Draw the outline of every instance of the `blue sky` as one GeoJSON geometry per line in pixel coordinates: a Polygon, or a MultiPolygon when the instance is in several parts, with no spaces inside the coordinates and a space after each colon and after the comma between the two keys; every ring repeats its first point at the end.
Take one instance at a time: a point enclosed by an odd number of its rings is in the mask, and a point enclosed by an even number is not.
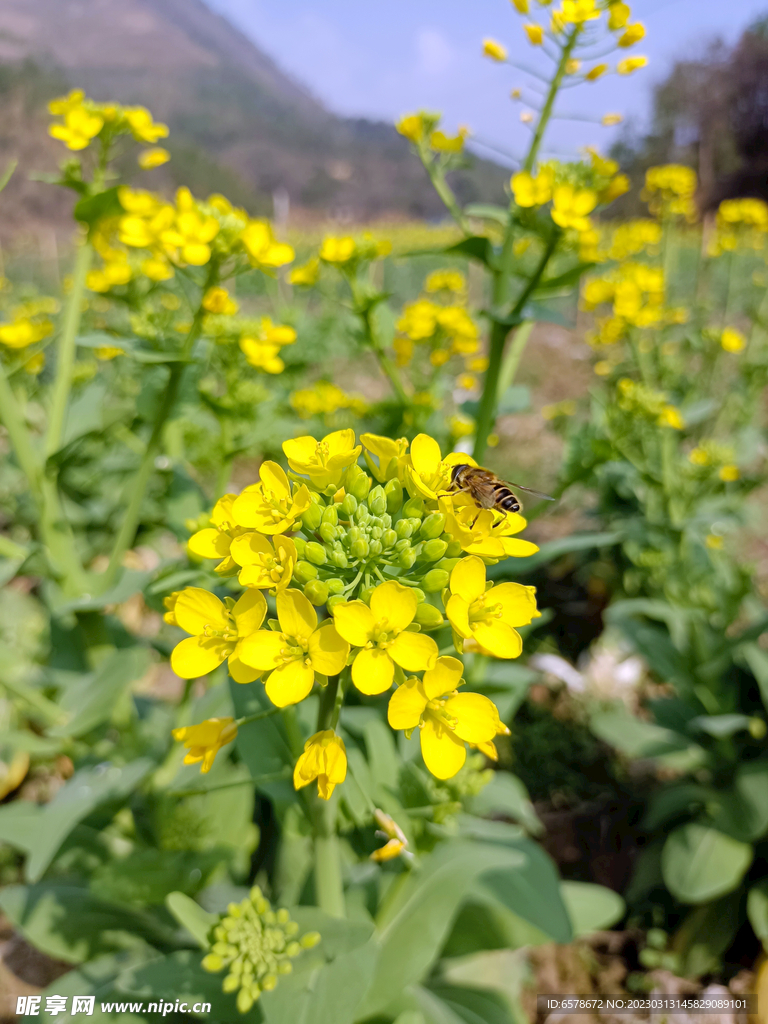
{"type": "MultiPolygon", "coordinates": [[[[443,111],[447,128],[466,123],[479,138],[515,154],[525,149],[529,131],[520,121],[521,107],[511,102],[508,92],[526,79],[512,68],[494,64],[481,56],[482,39],[488,35],[506,44],[512,59],[548,61],[526,43],[519,16],[507,0],[219,0],[205,0],[211,7],[225,15],[335,112],[387,120],[419,107],[443,111]]],[[[633,19],[645,22],[647,38],[629,52],[647,54],[650,66],[626,78],[611,76],[571,91],[561,110],[595,116],[617,111],[641,126],[647,120],[653,83],[662,80],[676,57],[697,56],[717,35],[733,43],[747,24],[768,10],[768,0],[638,0],[633,6],[633,19]]],[[[574,154],[585,144],[607,149],[620,130],[586,122],[556,122],[549,138],[550,149],[559,155],[574,154]]]]}

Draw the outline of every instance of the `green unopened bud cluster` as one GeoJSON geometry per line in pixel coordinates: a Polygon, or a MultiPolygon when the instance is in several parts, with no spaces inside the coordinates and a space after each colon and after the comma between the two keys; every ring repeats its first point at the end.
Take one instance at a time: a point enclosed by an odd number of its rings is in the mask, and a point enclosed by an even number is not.
{"type": "Polygon", "coordinates": [[[438,609],[426,600],[426,595],[441,593],[448,584],[450,571],[462,555],[461,545],[445,533],[445,516],[441,513],[427,513],[422,498],[407,497],[398,478],[374,485],[372,479],[356,464],[346,471],[341,488],[334,494],[313,495],[313,503],[301,516],[302,533],[294,536],[298,557],[294,578],[314,606],[329,605],[358,596],[364,600],[382,579],[393,578],[414,585],[420,601],[416,622],[423,629],[438,628],[444,621],[438,609]]]}
{"type": "Polygon", "coordinates": [[[229,969],[221,988],[228,993],[237,992],[237,1008],[242,1013],[246,1013],[263,992],[273,990],[281,976],[292,972],[292,960],[304,949],[310,949],[321,940],[317,932],[308,933],[297,939],[299,925],[291,919],[286,909],[274,911],[258,887],[254,887],[248,896],[238,904],[231,903],[217,925],[213,927],[211,952],[202,960],[202,968],[214,973],[229,969]]]}

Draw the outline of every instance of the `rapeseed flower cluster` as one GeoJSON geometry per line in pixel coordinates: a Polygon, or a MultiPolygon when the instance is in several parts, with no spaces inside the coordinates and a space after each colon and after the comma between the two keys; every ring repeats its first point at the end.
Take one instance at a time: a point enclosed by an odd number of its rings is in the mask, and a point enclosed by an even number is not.
{"type": "MultiPolygon", "coordinates": [[[[463,151],[465,142],[470,133],[466,126],[461,126],[453,136],[446,133],[440,128],[441,115],[424,111],[404,115],[395,125],[397,131],[412,143],[418,150],[422,159],[439,164],[445,170],[456,164],[456,159],[463,151]]],[[[496,59],[504,60],[507,52],[499,50],[499,55],[496,59]]]]}
{"type": "MultiPolygon", "coordinates": [[[[494,737],[507,731],[490,699],[463,691],[462,661],[440,652],[432,632],[449,628],[456,651],[513,659],[523,650],[518,628],[538,617],[534,589],[514,583],[486,583],[486,566],[510,555],[526,556],[537,548],[516,536],[526,525],[522,516],[477,509],[466,495],[451,490],[452,467],[473,460],[455,452],[443,458],[436,440],[422,433],[412,443],[364,433],[358,441],[352,429],[334,431],[323,438],[301,437],[283,443],[289,473],[272,461],[262,464],[258,482],[219,500],[208,522],[189,539],[191,555],[214,560],[220,578],[237,578],[245,592],[235,601],[192,586],[168,598],[166,620],[191,634],[173,650],[171,665],[184,679],[205,675],[226,661],[233,680],[244,683],[262,681],[267,696],[275,707],[294,705],[338,677],[339,696],[329,725],[308,739],[294,770],[297,789],[317,780],[320,796],[327,799],[346,774],[346,753],[338,724],[346,684],[369,696],[390,693],[389,721],[409,735],[418,728],[425,764],[438,779],[452,778],[465,762],[467,744],[492,757],[494,737]],[[268,619],[266,593],[277,617],[268,619]]],[[[212,720],[179,732],[193,759],[209,767],[218,748],[231,739],[238,722],[212,720]]]]}
{"type": "Polygon", "coordinates": [[[768,232],[768,205],[762,200],[755,198],[728,199],[721,203],[717,212],[716,231],[710,241],[707,255],[716,256],[724,252],[731,252],[741,249],[763,250],[768,232]]]}
{"type": "Polygon", "coordinates": [[[669,402],[668,395],[664,392],[656,391],[644,384],[628,378],[621,378],[617,384],[616,403],[619,409],[632,415],[652,420],[658,425],[678,430],[684,429],[685,425],[683,418],[678,408],[669,402]]]}
{"type": "Polygon", "coordinates": [[[692,168],[682,165],[670,164],[649,168],[646,173],[644,189],[640,196],[648,203],[651,213],[660,218],[680,216],[694,222],[697,213],[694,198],[698,185],[696,173],[692,168]]]}
{"type": "MultiPolygon", "coordinates": [[[[66,96],[57,98],[49,102],[48,109],[51,114],[62,119],[49,127],[49,135],[61,141],[72,151],[80,151],[86,149],[94,139],[99,139],[105,149],[118,135],[129,135],[136,141],[153,145],[160,139],[168,136],[168,127],[164,124],[155,122],[150,112],[142,106],[127,107],[114,103],[99,103],[87,97],[82,89],[74,89],[66,96]]],[[[153,149],[143,156],[146,166],[157,166],[167,158],[166,150],[153,149]],[[160,161],[158,154],[164,154],[160,161]]]]}
{"type": "Polygon", "coordinates": [[[327,381],[318,381],[310,387],[296,390],[289,397],[290,405],[303,420],[318,417],[323,418],[326,423],[333,419],[338,412],[347,412],[355,417],[364,416],[367,410],[367,404],[361,396],[348,394],[335,384],[327,381]]]}
{"type": "Polygon", "coordinates": [[[480,349],[480,330],[466,306],[466,281],[459,271],[443,270],[431,273],[425,283],[425,294],[415,301],[406,305],[396,323],[397,334],[393,345],[398,366],[410,365],[418,346],[423,346],[428,355],[429,364],[434,368],[442,367],[454,356],[465,357],[465,369],[469,370],[480,349]]]}

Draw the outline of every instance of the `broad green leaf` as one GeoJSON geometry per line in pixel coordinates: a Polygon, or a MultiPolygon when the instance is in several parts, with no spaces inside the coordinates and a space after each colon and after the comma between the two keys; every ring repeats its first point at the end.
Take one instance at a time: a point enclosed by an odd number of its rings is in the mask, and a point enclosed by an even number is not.
{"type": "MultiPolygon", "coordinates": [[[[128,1009],[114,1010],[114,986],[119,976],[130,968],[163,957],[158,951],[150,947],[138,947],[137,949],[99,957],[89,961],[81,969],[75,968],[56,980],[42,993],[43,997],[50,995],[66,996],[68,1003],[67,1012],[53,1016],[41,1012],[40,1019],[54,1021],[60,1024],[81,1024],[85,1018],[82,1012],[72,1013],[72,996],[95,996],[94,1013],[86,1018],[94,1024],[146,1024],[147,1018],[145,1014],[140,1015],[128,1009]],[[107,1007],[112,1000],[112,1009],[101,1009],[102,1000],[106,1001],[107,1007]]],[[[120,993],[116,1001],[125,1002],[120,993]]]]}
{"type": "Polygon", "coordinates": [[[218,916],[207,912],[202,907],[183,892],[175,891],[167,895],[165,902],[168,909],[180,924],[185,927],[203,949],[207,949],[209,945],[209,937],[212,927],[218,920],[218,916]]]}
{"type": "Polygon", "coordinates": [[[742,920],[740,912],[741,893],[735,892],[724,898],[692,910],[686,917],[673,937],[670,950],[680,957],[679,973],[686,977],[696,977],[719,970],[722,964],[722,955],[731,944],[742,920]]]}
{"type": "Polygon", "coordinates": [[[536,813],[525,786],[518,777],[507,771],[495,771],[490,783],[471,799],[471,807],[474,814],[487,817],[508,817],[518,822],[531,833],[538,834],[543,830],[543,826],[536,813]]]}
{"type": "MultiPolygon", "coordinates": [[[[764,706],[768,709],[768,652],[764,651],[757,643],[745,643],[740,648],[740,654],[744,658],[757,681],[764,706]]],[[[765,623],[761,623],[763,632],[767,627],[765,623]]]]}
{"type": "Polygon", "coordinates": [[[492,990],[437,984],[429,985],[428,990],[436,999],[440,1000],[461,1024],[514,1024],[514,1018],[507,1000],[503,994],[492,990]]]}
{"type": "Polygon", "coordinates": [[[677,828],[668,836],[662,852],[661,865],[664,881],[674,896],[682,902],[693,904],[704,903],[729,893],[737,887],[752,862],[753,851],[750,845],[736,840],[713,828],[693,821],[677,828]]]}
{"type": "Polygon", "coordinates": [[[94,674],[83,677],[81,681],[66,688],[59,702],[62,709],[68,713],[68,720],[50,730],[52,736],[82,736],[109,719],[115,707],[130,684],[142,678],[150,668],[151,660],[149,649],[139,646],[117,650],[107,657],[94,674]]]}
{"type": "Polygon", "coordinates": [[[754,931],[768,951],[768,878],[764,878],[750,889],[747,900],[747,915],[754,931]]]}
{"type": "Polygon", "coordinates": [[[564,555],[581,551],[611,547],[621,542],[624,536],[622,532],[615,531],[576,535],[542,544],[538,552],[526,557],[508,558],[487,569],[487,577],[492,580],[513,579],[526,572],[530,572],[564,555]]]}
{"type": "Polygon", "coordinates": [[[94,589],[93,594],[87,594],[74,600],[61,601],[54,609],[57,616],[63,616],[71,612],[90,611],[100,610],[111,604],[120,604],[126,601],[135,594],[141,591],[153,577],[155,571],[147,571],[124,569],[114,586],[103,592],[98,592],[99,580],[97,576],[93,581],[94,589]]]}
{"type": "Polygon", "coordinates": [[[650,830],[654,830],[678,817],[692,815],[710,798],[711,790],[695,783],[688,783],[684,782],[676,785],[670,783],[652,795],[648,803],[642,822],[642,828],[650,830]]]}
{"type": "Polygon", "coordinates": [[[595,266],[595,262],[580,262],[572,267],[568,270],[556,276],[542,279],[537,290],[548,290],[557,289],[573,285],[578,283],[581,277],[595,266]]]}
{"type": "Polygon", "coordinates": [[[443,250],[446,255],[456,255],[465,256],[478,261],[489,267],[494,267],[496,258],[493,245],[487,236],[468,236],[460,242],[443,250]]]}
{"type": "Polygon", "coordinates": [[[464,212],[468,217],[472,217],[493,220],[503,225],[508,223],[510,213],[509,209],[489,203],[472,203],[465,207],[464,212]]]}
{"type": "Polygon", "coordinates": [[[716,827],[738,840],[748,842],[760,839],[768,829],[768,761],[753,761],[742,764],[737,768],[731,790],[713,791],[707,809],[716,827]]]}
{"type": "Polygon", "coordinates": [[[70,963],[82,963],[104,953],[140,948],[147,944],[174,943],[173,933],[149,915],[99,899],[83,888],[52,883],[41,883],[33,886],[13,885],[0,889],[0,908],[30,944],[49,956],[70,963]]]}
{"type": "Polygon", "coordinates": [[[479,876],[493,870],[512,872],[523,868],[526,860],[518,850],[478,843],[455,842],[440,847],[422,863],[421,871],[410,875],[380,913],[379,926],[381,950],[374,978],[360,1015],[372,1015],[386,1007],[397,991],[420,980],[429,970],[447,936],[453,919],[461,903],[479,876]]]}
{"type": "Polygon", "coordinates": [[[104,218],[122,215],[125,211],[121,205],[118,196],[119,187],[116,186],[83,198],[76,203],[73,212],[75,219],[87,224],[92,230],[97,222],[104,218]]]}
{"type": "Polygon", "coordinates": [[[728,737],[739,731],[748,731],[752,720],[749,716],[741,714],[722,714],[720,715],[700,715],[691,719],[688,724],[691,731],[699,731],[718,738],[728,737]]]}
{"type": "Polygon", "coordinates": [[[613,927],[625,914],[625,904],[620,895],[612,890],[600,885],[575,881],[562,881],[560,885],[561,894],[569,913],[575,938],[613,927]]]}
{"type": "Polygon", "coordinates": [[[374,719],[365,725],[363,731],[368,757],[368,762],[375,784],[383,787],[388,790],[394,790],[397,786],[400,765],[393,737],[392,731],[379,719],[374,719]]]}
{"type": "Polygon", "coordinates": [[[595,712],[590,719],[590,728],[596,736],[629,757],[638,758],[656,757],[685,750],[692,745],[689,740],[672,731],[637,718],[626,710],[617,708],[612,710],[595,712]]]}

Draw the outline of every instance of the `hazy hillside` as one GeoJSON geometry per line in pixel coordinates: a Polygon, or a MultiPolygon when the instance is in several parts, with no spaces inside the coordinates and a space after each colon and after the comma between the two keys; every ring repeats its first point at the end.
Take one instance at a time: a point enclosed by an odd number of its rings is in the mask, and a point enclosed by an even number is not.
{"type": "MultiPolygon", "coordinates": [[[[286,188],[293,208],[359,218],[392,213],[423,216],[439,216],[442,210],[405,142],[386,124],[337,118],[224,19],[210,11],[201,0],[2,0],[0,7],[0,58],[5,72],[0,78],[0,161],[18,155],[24,174],[33,169],[50,170],[59,150],[44,142],[30,140],[30,133],[45,126],[43,99],[66,84],[83,86],[95,96],[144,103],[171,125],[174,161],[156,179],[169,186],[182,179],[201,193],[216,187],[254,209],[270,210],[274,189],[286,188]]],[[[19,176],[3,200],[12,199],[12,215],[0,228],[5,235],[21,223],[50,216],[50,197],[42,197],[41,186],[26,184],[19,176]]],[[[471,170],[458,175],[455,185],[464,198],[498,198],[505,174],[494,165],[479,160],[471,170]]]]}

